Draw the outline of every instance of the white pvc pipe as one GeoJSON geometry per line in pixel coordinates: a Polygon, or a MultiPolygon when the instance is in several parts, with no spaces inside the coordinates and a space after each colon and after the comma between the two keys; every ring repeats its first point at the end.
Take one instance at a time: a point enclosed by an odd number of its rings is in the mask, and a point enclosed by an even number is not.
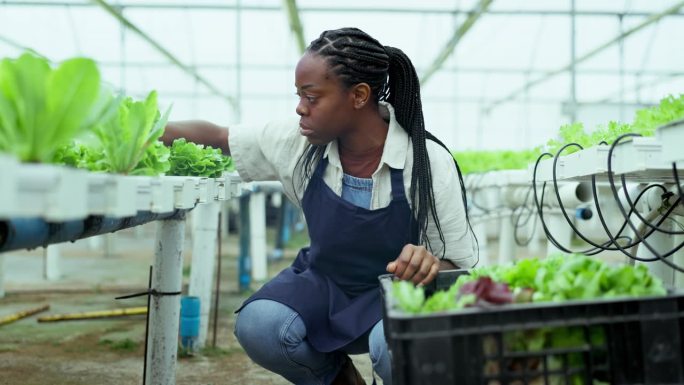
{"type": "Polygon", "coordinates": [[[261,192],[254,192],[250,198],[250,244],[252,268],[252,278],[256,281],[263,281],[267,279],[266,223],[265,200],[265,194],[261,192]]]}
{"type": "MultiPolygon", "coordinates": [[[[549,232],[558,243],[562,246],[569,249],[572,238],[573,231],[562,214],[562,213],[550,213],[545,215],[545,221],[549,232]]],[[[546,255],[549,256],[560,253],[565,253],[556,247],[549,241],[547,243],[547,251],[546,255]]]]}
{"type": "Polygon", "coordinates": [[[218,216],[221,206],[225,206],[219,200],[208,203],[200,204],[192,211],[192,260],[188,295],[198,297],[200,301],[200,321],[199,334],[196,346],[201,349],[206,343],[209,320],[212,306],[212,291],[215,274],[215,265],[217,248],[218,216]]]}
{"type": "Polygon", "coordinates": [[[61,252],[60,254],[61,245],[57,244],[53,244],[45,247],[43,257],[44,255],[44,278],[50,281],[54,281],[59,279],[61,275],[60,268],[61,252]]]}
{"type": "Polygon", "coordinates": [[[500,219],[499,241],[498,262],[500,264],[505,264],[511,262],[515,259],[516,247],[514,239],[514,228],[510,216],[506,216],[500,219]]]}
{"type": "Polygon", "coordinates": [[[117,237],[116,233],[108,233],[103,235],[103,255],[104,257],[109,258],[115,256],[115,247],[116,237],[117,237]]]}
{"type": "Polygon", "coordinates": [[[106,235],[98,235],[96,236],[88,237],[86,241],[89,250],[98,250],[102,248],[103,243],[102,241],[105,236],[106,235]]]}
{"type": "Polygon", "coordinates": [[[220,201],[220,208],[222,224],[221,229],[221,236],[224,240],[229,234],[229,223],[230,205],[230,200],[225,201],[220,201]]]}
{"type": "MultiPolygon", "coordinates": [[[[636,262],[640,264],[643,263],[648,267],[652,274],[660,278],[666,286],[672,287],[674,284],[674,270],[661,261],[655,261],[653,262],[636,262]]],[[[665,234],[657,231],[655,231],[645,240],[651,247],[661,255],[670,251],[673,247],[673,236],[669,234],[665,234]]],[[[651,258],[655,256],[642,242],[637,249],[637,256],[641,258],[651,258]]],[[[671,222],[666,220],[661,224],[660,228],[664,230],[672,230],[671,222]]],[[[661,218],[659,215],[652,223],[657,223],[661,218]]],[[[670,260],[672,261],[673,256],[669,256],[670,260]]]]}
{"type": "Polygon", "coordinates": [[[528,251],[531,256],[538,258],[542,256],[544,245],[546,238],[544,237],[542,225],[537,213],[535,212],[535,217],[530,218],[528,223],[529,231],[532,231],[531,228],[534,227],[530,242],[528,246],[528,251]]]}
{"type": "Polygon", "coordinates": [[[487,242],[487,222],[483,221],[473,225],[473,230],[478,241],[479,251],[479,259],[478,266],[488,266],[492,264],[488,251],[487,242]]]}
{"type": "MultiPolygon", "coordinates": [[[[674,278],[674,282],[675,288],[680,289],[684,288],[684,273],[677,271],[673,269],[674,278]]],[[[673,257],[673,261],[676,265],[680,267],[684,267],[684,247],[676,252],[673,257]]],[[[674,235],[673,246],[674,247],[684,242],[684,235],[674,235]]],[[[679,227],[675,229],[680,230],[679,227]]]]}
{"type": "Polygon", "coordinates": [[[5,253],[0,253],[0,298],[4,298],[5,294],[4,285],[5,267],[4,269],[5,261],[5,253]]]}
{"type": "MultiPolygon", "coordinates": [[[[150,304],[148,345],[147,359],[148,367],[146,374],[146,384],[153,385],[164,385],[175,384],[175,371],[177,355],[180,311],[180,295],[172,295],[170,296],[152,296],[150,304]]],[[[160,292],[181,292],[183,260],[182,256],[185,224],[184,220],[164,220],[157,223],[155,258],[153,272],[152,287],[160,292]]]]}

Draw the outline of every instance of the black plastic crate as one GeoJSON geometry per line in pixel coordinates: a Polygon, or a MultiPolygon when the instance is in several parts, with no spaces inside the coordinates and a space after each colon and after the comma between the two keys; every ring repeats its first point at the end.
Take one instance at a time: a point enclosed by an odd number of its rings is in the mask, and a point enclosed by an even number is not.
{"type": "MultiPolygon", "coordinates": [[[[384,327],[392,357],[393,385],[435,385],[448,384],[471,385],[520,385],[524,384],[571,385],[596,383],[660,385],[665,384],[684,384],[684,341],[684,293],[674,293],[667,296],[533,304],[514,304],[483,309],[471,308],[428,315],[410,315],[394,309],[391,291],[392,275],[380,276],[385,307],[384,327]],[[515,348],[515,341],[524,341],[527,336],[539,336],[539,333],[567,333],[579,338],[580,342],[563,347],[520,350],[515,348]]],[[[448,288],[465,270],[442,271],[432,284],[426,286],[426,294],[448,288]]]]}

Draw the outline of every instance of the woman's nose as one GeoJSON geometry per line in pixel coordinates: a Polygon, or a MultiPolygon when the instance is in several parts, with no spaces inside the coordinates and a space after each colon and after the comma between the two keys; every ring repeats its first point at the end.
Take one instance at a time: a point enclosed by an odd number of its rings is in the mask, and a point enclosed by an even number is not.
{"type": "Polygon", "coordinates": [[[305,116],[307,113],[308,115],[308,110],[304,105],[303,107],[303,103],[300,101],[297,106],[296,109],[296,113],[300,116],[305,116]]]}

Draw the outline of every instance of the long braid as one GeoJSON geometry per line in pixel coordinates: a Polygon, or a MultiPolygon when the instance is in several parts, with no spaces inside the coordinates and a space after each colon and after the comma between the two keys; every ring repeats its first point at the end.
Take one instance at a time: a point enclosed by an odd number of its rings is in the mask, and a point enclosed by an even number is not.
{"type": "MultiPolygon", "coordinates": [[[[430,163],[426,145],[426,138],[434,141],[447,148],[425,129],[420,92],[420,84],[415,70],[409,58],[399,49],[392,47],[384,47],[376,40],[361,30],[354,28],[344,28],[324,32],[307,47],[307,52],[319,55],[325,59],[329,65],[331,72],[335,74],[343,85],[350,88],[358,83],[366,83],[370,86],[375,102],[386,101],[394,107],[397,121],[406,131],[412,140],[413,152],[413,166],[411,178],[411,188],[409,193],[419,232],[419,238],[427,248],[431,248],[430,242],[427,236],[428,215],[433,217],[443,248],[442,259],[446,252],[445,238],[439,221],[434,194],[430,163]]],[[[302,183],[311,177],[313,166],[322,156],[324,147],[310,146],[298,161],[298,166],[302,173],[302,183]]]]}

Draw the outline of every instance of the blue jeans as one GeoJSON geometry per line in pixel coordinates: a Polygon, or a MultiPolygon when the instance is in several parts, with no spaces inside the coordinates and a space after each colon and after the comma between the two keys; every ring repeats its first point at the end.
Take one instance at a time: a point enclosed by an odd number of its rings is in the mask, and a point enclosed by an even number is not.
{"type": "Polygon", "coordinates": [[[378,322],[368,333],[336,352],[326,353],[318,352],[308,343],[306,329],[301,317],[291,308],[278,302],[269,300],[255,300],[244,307],[237,316],[234,333],[237,339],[251,359],[259,365],[282,376],[290,382],[300,385],[328,385],[333,381],[342,364],[342,353],[353,354],[369,353],[374,370],[386,385],[391,385],[391,361],[384,335],[384,331],[382,321],[378,322]]]}

